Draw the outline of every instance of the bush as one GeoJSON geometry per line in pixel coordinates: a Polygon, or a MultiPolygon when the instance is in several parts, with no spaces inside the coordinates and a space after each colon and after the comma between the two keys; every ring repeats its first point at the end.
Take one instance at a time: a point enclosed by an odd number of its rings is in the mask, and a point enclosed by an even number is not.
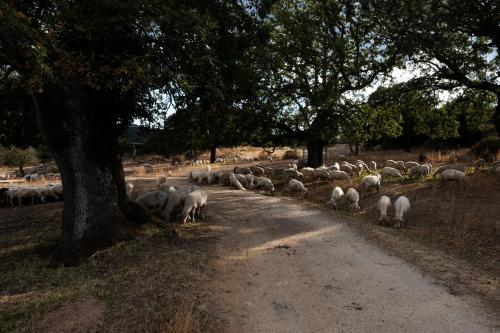
{"type": "Polygon", "coordinates": [[[500,150],[500,137],[496,136],[489,136],[482,139],[471,147],[471,151],[478,156],[485,159],[489,161],[493,160],[500,150]]]}
{"type": "Polygon", "coordinates": [[[289,159],[299,159],[300,157],[297,151],[295,150],[288,150],[284,153],[283,158],[284,160],[289,159]]]}

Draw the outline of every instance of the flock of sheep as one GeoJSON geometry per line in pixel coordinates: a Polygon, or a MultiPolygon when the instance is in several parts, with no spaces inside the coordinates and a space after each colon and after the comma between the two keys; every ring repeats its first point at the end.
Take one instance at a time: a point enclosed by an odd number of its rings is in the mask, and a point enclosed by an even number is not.
{"type": "Polygon", "coordinates": [[[0,202],[2,205],[14,207],[15,206],[22,206],[28,204],[33,205],[38,203],[42,203],[59,201],[63,199],[63,186],[60,184],[45,184],[47,185],[31,186],[27,187],[15,186],[0,188],[0,202]]]}

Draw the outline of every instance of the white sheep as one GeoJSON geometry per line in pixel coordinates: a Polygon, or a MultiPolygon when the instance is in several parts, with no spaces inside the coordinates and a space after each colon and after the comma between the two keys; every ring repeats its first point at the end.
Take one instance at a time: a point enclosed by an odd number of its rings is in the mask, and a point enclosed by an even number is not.
{"type": "Polygon", "coordinates": [[[60,200],[59,194],[55,191],[54,192],[53,186],[49,185],[47,186],[46,186],[38,188],[42,196],[42,202],[47,202],[47,199],[58,201],[60,200]]]}
{"type": "Polygon", "coordinates": [[[404,164],[406,168],[410,169],[412,168],[420,165],[419,163],[411,161],[408,161],[404,163],[404,164]]]}
{"type": "Polygon", "coordinates": [[[337,201],[341,200],[343,198],[344,194],[343,190],[339,187],[337,186],[332,190],[331,199],[326,203],[328,204],[334,208],[336,211],[337,209],[337,201]]]}
{"type": "Polygon", "coordinates": [[[168,177],[164,175],[162,175],[157,178],[156,184],[158,188],[161,186],[166,184],[167,182],[168,177]]]}
{"type": "Polygon", "coordinates": [[[359,193],[353,188],[349,188],[344,196],[345,199],[349,202],[351,202],[351,209],[354,211],[356,211],[360,209],[359,204],[359,193]]]}
{"type": "Polygon", "coordinates": [[[291,179],[288,183],[288,190],[296,195],[299,193],[301,193],[300,199],[301,198],[303,198],[308,192],[308,191],[305,187],[302,182],[295,179],[291,179]]]}
{"type": "Polygon", "coordinates": [[[431,171],[431,167],[429,165],[423,164],[425,165],[420,165],[414,166],[409,169],[408,175],[412,177],[422,179],[429,175],[431,171]]]}
{"type": "Polygon", "coordinates": [[[263,177],[258,177],[255,179],[255,183],[254,188],[256,192],[256,193],[260,193],[260,190],[264,190],[270,192],[273,196],[275,190],[273,185],[270,179],[263,177]]]}
{"type": "Polygon", "coordinates": [[[195,216],[204,219],[205,215],[204,211],[206,206],[208,197],[206,193],[200,190],[196,190],[188,194],[185,200],[184,206],[181,217],[182,223],[186,223],[189,217],[193,221],[191,222],[195,222],[195,216]]]}
{"type": "Polygon", "coordinates": [[[404,164],[404,162],[400,161],[397,162],[392,160],[388,160],[386,164],[386,166],[391,167],[400,171],[406,171],[407,169],[404,164]]]}
{"type": "Polygon", "coordinates": [[[394,227],[397,228],[402,227],[405,220],[404,215],[408,212],[410,208],[410,204],[409,199],[405,196],[401,196],[394,202],[394,206],[395,216],[392,221],[395,221],[394,227]]]}
{"type": "Polygon", "coordinates": [[[283,172],[284,182],[287,183],[291,179],[299,179],[303,178],[303,174],[296,169],[284,169],[283,172]]]}
{"type": "Polygon", "coordinates": [[[247,179],[246,175],[240,174],[235,174],[235,176],[238,181],[243,187],[248,188],[248,177],[247,179]]]}
{"type": "Polygon", "coordinates": [[[346,164],[342,164],[341,166],[340,164],[340,171],[343,171],[348,173],[352,175],[356,170],[355,166],[354,168],[350,165],[346,164]]]}
{"type": "Polygon", "coordinates": [[[255,179],[257,178],[256,176],[251,174],[249,174],[245,175],[245,176],[247,180],[247,188],[253,188],[255,179]]]}
{"type": "Polygon", "coordinates": [[[300,171],[303,175],[304,178],[312,178],[313,176],[314,168],[309,167],[305,167],[300,170],[300,171]]]}
{"type": "Polygon", "coordinates": [[[340,166],[338,162],[335,162],[335,163],[327,168],[331,171],[333,170],[340,171],[340,166]]]}
{"type": "Polygon", "coordinates": [[[463,185],[468,184],[469,181],[466,177],[464,172],[458,170],[450,169],[442,172],[440,175],[441,182],[443,187],[444,187],[445,183],[449,181],[453,181],[457,182],[458,185],[463,185]]]}
{"type": "Polygon", "coordinates": [[[155,210],[161,212],[167,204],[168,196],[166,192],[159,190],[148,192],[143,194],[136,199],[135,202],[142,206],[146,211],[150,209],[155,210]]]}
{"type": "Polygon", "coordinates": [[[327,169],[317,168],[313,170],[313,179],[317,181],[322,180],[329,180],[330,178],[330,174],[328,170],[327,169]]]}
{"type": "Polygon", "coordinates": [[[403,178],[403,177],[400,172],[396,169],[392,167],[384,167],[381,172],[382,175],[393,177],[403,178]]]}
{"type": "Polygon", "coordinates": [[[362,187],[361,185],[362,196],[367,191],[372,188],[376,188],[377,193],[379,193],[381,184],[381,178],[380,174],[376,173],[375,175],[369,175],[362,178],[362,187]]]}
{"type": "Polygon", "coordinates": [[[371,161],[370,164],[370,169],[373,171],[377,170],[377,163],[375,161],[371,161]]]}
{"type": "Polygon", "coordinates": [[[264,168],[256,166],[252,168],[252,173],[257,176],[264,176],[265,174],[265,172],[264,168]]]}
{"type": "Polygon", "coordinates": [[[245,190],[245,189],[242,185],[237,179],[235,176],[235,174],[231,172],[230,174],[229,172],[229,182],[231,186],[237,189],[241,190],[245,190]]]}
{"type": "Polygon", "coordinates": [[[378,223],[381,224],[388,221],[388,215],[387,217],[388,210],[391,206],[391,202],[389,197],[387,196],[381,196],[376,205],[379,215],[378,223]]]}
{"type": "Polygon", "coordinates": [[[252,174],[252,172],[249,168],[241,167],[234,167],[233,172],[235,174],[252,174]]]}
{"type": "Polygon", "coordinates": [[[345,172],[343,171],[339,171],[333,170],[330,172],[329,179],[332,180],[349,179],[350,179],[349,175],[345,172]]]}
{"type": "Polygon", "coordinates": [[[129,198],[132,198],[132,194],[134,189],[134,185],[132,183],[128,182],[126,184],[126,193],[129,198]]]}

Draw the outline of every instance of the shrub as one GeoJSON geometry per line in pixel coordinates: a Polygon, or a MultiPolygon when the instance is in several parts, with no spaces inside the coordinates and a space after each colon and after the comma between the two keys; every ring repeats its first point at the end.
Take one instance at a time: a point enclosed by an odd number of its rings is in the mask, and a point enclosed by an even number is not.
{"type": "Polygon", "coordinates": [[[284,153],[283,158],[284,160],[289,159],[299,159],[300,157],[297,151],[295,150],[288,150],[284,153]]]}
{"type": "Polygon", "coordinates": [[[8,166],[15,166],[19,168],[21,175],[24,175],[23,167],[30,164],[35,164],[39,162],[37,155],[37,153],[35,149],[31,147],[24,149],[24,150],[13,146],[8,149],[2,148],[0,151],[0,164],[4,164],[8,166]]]}
{"type": "Polygon", "coordinates": [[[482,139],[471,147],[471,151],[478,156],[485,159],[490,161],[493,160],[500,150],[500,137],[496,136],[489,136],[482,139]]]}

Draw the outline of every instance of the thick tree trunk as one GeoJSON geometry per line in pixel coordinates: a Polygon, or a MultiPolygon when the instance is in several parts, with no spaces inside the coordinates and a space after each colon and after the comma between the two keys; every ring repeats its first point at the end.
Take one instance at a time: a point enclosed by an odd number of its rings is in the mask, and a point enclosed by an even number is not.
{"type": "Polygon", "coordinates": [[[122,224],[130,218],[135,221],[146,221],[145,213],[129,202],[126,194],[124,174],[118,148],[117,139],[119,132],[112,121],[106,121],[105,114],[99,117],[87,104],[88,95],[73,95],[74,91],[58,89],[53,93],[43,97],[43,105],[38,106],[36,97],[34,101],[38,124],[48,145],[53,150],[60,173],[64,191],[64,205],[62,231],[59,258],[66,265],[74,265],[97,250],[110,246],[114,241],[129,238],[130,234],[122,224]]]}
{"type": "Polygon", "coordinates": [[[210,154],[210,163],[213,164],[215,162],[216,158],[216,147],[215,145],[211,145],[210,154]]]}
{"type": "Polygon", "coordinates": [[[359,144],[360,143],[356,142],[355,147],[355,156],[358,156],[359,152],[359,144]]]}
{"type": "Polygon", "coordinates": [[[323,153],[324,143],[322,140],[316,139],[311,139],[311,140],[307,142],[308,159],[307,164],[308,166],[312,167],[316,167],[320,166],[323,162],[323,153]]]}

